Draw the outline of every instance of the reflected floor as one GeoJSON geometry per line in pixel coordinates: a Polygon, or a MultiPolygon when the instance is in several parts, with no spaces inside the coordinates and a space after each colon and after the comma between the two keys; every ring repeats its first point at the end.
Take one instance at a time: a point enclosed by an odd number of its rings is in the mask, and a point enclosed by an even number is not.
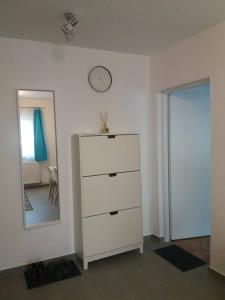
{"type": "Polygon", "coordinates": [[[59,200],[55,205],[55,201],[54,200],[52,204],[51,201],[48,197],[49,193],[49,186],[44,186],[40,187],[30,188],[25,188],[25,190],[27,197],[30,202],[30,203],[33,208],[33,210],[25,212],[26,224],[27,225],[46,222],[51,221],[59,220],[60,213],[59,210],[59,200]]]}

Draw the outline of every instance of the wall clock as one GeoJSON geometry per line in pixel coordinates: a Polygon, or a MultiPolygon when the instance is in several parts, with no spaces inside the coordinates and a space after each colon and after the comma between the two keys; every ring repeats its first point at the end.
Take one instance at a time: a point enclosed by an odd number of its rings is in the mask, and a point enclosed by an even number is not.
{"type": "Polygon", "coordinates": [[[96,66],[90,70],[88,76],[88,81],[91,88],[97,92],[103,92],[108,91],[112,84],[112,76],[110,72],[106,67],[102,66],[96,66]]]}

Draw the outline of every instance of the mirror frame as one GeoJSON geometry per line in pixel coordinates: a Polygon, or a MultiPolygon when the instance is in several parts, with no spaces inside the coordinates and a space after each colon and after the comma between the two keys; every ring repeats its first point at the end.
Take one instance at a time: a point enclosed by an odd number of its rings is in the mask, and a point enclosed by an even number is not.
{"type": "MultiPolygon", "coordinates": [[[[19,91],[23,91],[46,92],[52,92],[53,96],[54,116],[55,125],[56,153],[56,159],[57,163],[58,173],[59,175],[58,154],[58,149],[57,134],[56,117],[55,96],[55,91],[53,90],[39,89],[34,89],[28,88],[30,89],[21,88],[17,88],[16,92],[17,94],[16,100],[17,108],[17,117],[18,133],[19,149],[20,169],[21,194],[22,204],[23,224],[24,229],[26,230],[43,227],[59,224],[61,223],[61,199],[60,195],[59,196],[59,219],[54,221],[49,221],[40,223],[30,224],[26,224],[25,210],[24,197],[24,186],[22,168],[22,156],[21,137],[20,120],[19,99],[19,91]]],[[[58,185],[60,186],[60,181],[58,178],[58,185]]],[[[59,187],[59,194],[60,194],[60,189],[59,187]]]]}

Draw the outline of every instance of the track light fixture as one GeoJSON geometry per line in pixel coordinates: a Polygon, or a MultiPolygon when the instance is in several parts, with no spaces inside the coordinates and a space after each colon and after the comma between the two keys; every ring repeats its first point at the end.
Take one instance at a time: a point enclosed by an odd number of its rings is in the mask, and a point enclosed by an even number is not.
{"type": "Polygon", "coordinates": [[[72,13],[68,12],[64,14],[65,20],[65,21],[63,25],[62,24],[61,29],[65,35],[66,40],[68,41],[73,37],[73,33],[74,29],[78,22],[78,20],[76,16],[72,13]]]}

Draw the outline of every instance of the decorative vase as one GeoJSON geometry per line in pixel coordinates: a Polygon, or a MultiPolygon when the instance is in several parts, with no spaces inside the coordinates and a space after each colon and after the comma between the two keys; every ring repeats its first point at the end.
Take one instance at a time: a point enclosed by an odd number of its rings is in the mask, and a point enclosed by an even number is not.
{"type": "Polygon", "coordinates": [[[110,114],[105,112],[104,114],[102,113],[100,113],[101,118],[102,122],[101,133],[107,133],[109,132],[109,128],[108,127],[107,122],[109,115],[110,114]]]}

